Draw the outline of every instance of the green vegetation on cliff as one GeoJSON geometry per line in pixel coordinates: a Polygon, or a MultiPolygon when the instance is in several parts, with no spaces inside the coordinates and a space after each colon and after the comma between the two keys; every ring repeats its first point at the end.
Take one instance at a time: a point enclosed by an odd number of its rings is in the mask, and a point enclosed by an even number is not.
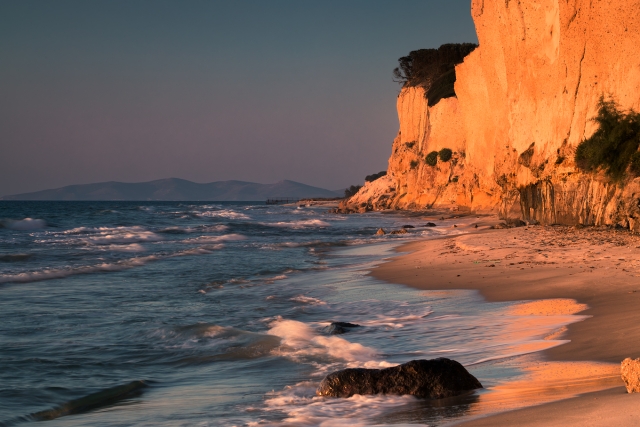
{"type": "Polygon", "coordinates": [[[429,166],[436,166],[438,157],[438,152],[436,151],[432,151],[426,156],[425,161],[429,166]]]}
{"type": "Polygon", "coordinates": [[[635,175],[640,175],[640,155],[637,150],[640,145],[640,114],[632,110],[625,113],[614,100],[601,97],[598,106],[598,114],[592,120],[599,125],[598,130],[589,138],[584,140],[578,145],[575,156],[576,165],[586,171],[595,171],[602,167],[608,176],[617,182],[624,177],[627,168],[631,165],[631,172],[635,175]]]}
{"type": "Polygon", "coordinates": [[[408,56],[399,58],[399,66],[393,72],[395,79],[405,87],[423,86],[425,89],[429,107],[435,105],[442,99],[455,96],[454,85],[456,79],[455,66],[463,61],[465,57],[477,48],[477,44],[467,43],[460,44],[445,44],[436,49],[422,49],[410,52],[408,56]]]}

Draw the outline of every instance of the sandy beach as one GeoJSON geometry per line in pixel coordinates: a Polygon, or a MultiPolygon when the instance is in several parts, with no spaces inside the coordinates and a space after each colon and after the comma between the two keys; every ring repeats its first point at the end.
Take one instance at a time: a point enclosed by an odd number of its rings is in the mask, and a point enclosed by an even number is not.
{"type": "MultiPolygon", "coordinates": [[[[505,229],[492,229],[495,219],[479,218],[477,223],[468,226],[469,233],[449,238],[412,242],[397,249],[404,253],[372,271],[375,278],[426,290],[474,289],[488,301],[523,301],[515,309],[522,315],[540,316],[577,314],[590,316],[557,332],[552,338],[570,341],[538,354],[539,364],[545,368],[532,368],[530,384],[563,390],[551,398],[530,401],[533,406],[463,422],[462,426],[608,426],[612,425],[627,426],[640,425],[640,394],[627,394],[619,374],[619,364],[625,357],[640,358],[640,237],[623,230],[607,228],[584,228],[549,226],[533,226],[505,229]]],[[[516,398],[529,386],[524,382],[510,387],[516,398]]]]}

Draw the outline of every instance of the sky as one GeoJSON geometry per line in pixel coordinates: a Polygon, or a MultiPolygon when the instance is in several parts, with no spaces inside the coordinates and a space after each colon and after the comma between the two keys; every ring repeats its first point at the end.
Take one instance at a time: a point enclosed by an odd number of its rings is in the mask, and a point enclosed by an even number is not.
{"type": "Polygon", "coordinates": [[[420,48],[435,48],[445,43],[477,42],[468,0],[240,0],[229,1],[97,0],[0,0],[0,196],[72,185],[108,181],[138,182],[174,177],[203,182],[237,179],[268,184],[287,179],[334,190],[363,182],[365,176],[386,169],[398,123],[395,105],[400,86],[392,80],[398,58],[420,48]]]}

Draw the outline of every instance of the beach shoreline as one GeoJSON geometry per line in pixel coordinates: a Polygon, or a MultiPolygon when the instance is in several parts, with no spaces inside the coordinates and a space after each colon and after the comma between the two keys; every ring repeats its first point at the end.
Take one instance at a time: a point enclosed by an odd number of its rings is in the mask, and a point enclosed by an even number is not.
{"type": "MultiPolygon", "coordinates": [[[[490,229],[497,219],[478,219],[478,228],[473,224],[460,227],[466,234],[414,241],[398,247],[399,255],[374,269],[370,274],[377,279],[424,290],[476,289],[487,302],[535,301],[528,305],[531,315],[577,314],[591,316],[583,321],[570,324],[553,338],[569,341],[542,352],[541,357],[551,363],[577,364],[589,362],[617,365],[626,357],[640,357],[640,328],[635,327],[640,319],[640,262],[640,237],[625,231],[608,228],[586,228],[543,226],[532,226],[504,229],[490,229]]],[[[460,420],[451,424],[470,426],[533,425],[539,426],[566,425],[640,425],[640,394],[627,395],[622,379],[602,381],[601,391],[583,390],[574,397],[464,421],[460,420]]],[[[562,380],[572,380],[570,375],[562,380]]]]}

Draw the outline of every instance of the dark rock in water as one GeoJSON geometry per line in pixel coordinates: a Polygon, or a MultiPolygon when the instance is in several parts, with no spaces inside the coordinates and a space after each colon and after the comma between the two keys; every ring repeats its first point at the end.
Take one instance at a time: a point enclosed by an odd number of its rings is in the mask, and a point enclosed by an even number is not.
{"type": "Polygon", "coordinates": [[[437,225],[435,223],[429,222],[425,224],[424,227],[436,227],[437,225]]]}
{"type": "Polygon", "coordinates": [[[415,228],[414,226],[410,225],[403,225],[402,228],[405,229],[411,229],[415,228]]]}
{"type": "Polygon", "coordinates": [[[132,381],[132,382],[106,389],[96,393],[91,394],[81,398],[69,401],[55,408],[34,413],[29,416],[32,420],[38,421],[53,420],[68,415],[78,414],[94,410],[113,405],[123,400],[139,396],[144,388],[148,386],[145,381],[132,381]]]}
{"type": "Polygon", "coordinates": [[[398,230],[394,230],[389,233],[389,234],[393,235],[406,234],[408,233],[406,229],[402,228],[398,230]]]}
{"type": "Polygon", "coordinates": [[[332,335],[343,334],[347,332],[352,328],[360,327],[360,325],[347,322],[333,322],[325,328],[324,327],[325,332],[332,335]]]}
{"type": "Polygon", "coordinates": [[[439,358],[430,360],[414,360],[395,367],[383,369],[374,369],[352,368],[335,372],[324,378],[316,392],[320,396],[324,396],[348,398],[356,394],[365,395],[381,394],[400,395],[411,395],[422,398],[439,399],[457,396],[471,390],[483,387],[479,381],[472,375],[458,362],[445,358],[439,358]]]}

